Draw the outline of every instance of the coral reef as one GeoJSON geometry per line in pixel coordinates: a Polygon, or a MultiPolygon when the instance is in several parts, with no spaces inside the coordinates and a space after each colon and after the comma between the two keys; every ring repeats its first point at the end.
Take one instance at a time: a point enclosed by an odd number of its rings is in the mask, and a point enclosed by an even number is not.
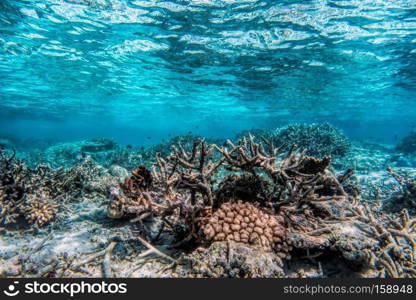
{"type": "Polygon", "coordinates": [[[22,209],[24,213],[26,219],[30,224],[34,224],[35,226],[40,227],[44,226],[54,220],[57,214],[58,210],[58,205],[39,198],[37,198],[28,202],[28,204],[22,209]]]}
{"type": "Polygon", "coordinates": [[[398,216],[393,217],[389,216],[381,216],[375,217],[370,208],[367,206],[362,209],[357,210],[360,220],[367,224],[372,236],[378,243],[378,247],[364,250],[367,265],[371,268],[375,269],[378,274],[377,277],[391,277],[395,278],[402,277],[416,278],[416,218],[410,217],[407,210],[403,209],[398,216]],[[385,219],[385,221],[379,221],[385,219]]]}
{"type": "Polygon", "coordinates": [[[390,166],[388,169],[389,174],[400,184],[400,189],[396,192],[394,192],[390,198],[385,202],[383,208],[388,211],[397,212],[401,211],[403,209],[408,209],[412,214],[416,214],[416,179],[406,176],[402,176],[395,172],[393,170],[390,166]]]}
{"type": "MultiPolygon", "coordinates": [[[[192,148],[195,140],[202,139],[204,138],[201,136],[194,135],[191,133],[188,134],[175,136],[167,140],[162,140],[162,142],[151,146],[150,147],[141,149],[140,153],[142,156],[144,162],[149,162],[154,163],[157,155],[159,153],[161,157],[167,157],[171,152],[172,147],[174,147],[180,144],[185,150],[190,151],[192,148]]],[[[206,141],[210,143],[223,144],[226,140],[216,139],[210,139],[206,139],[206,141]]]]}
{"type": "Polygon", "coordinates": [[[396,150],[406,154],[412,154],[416,153],[416,131],[412,131],[397,144],[396,149],[396,150]]]}
{"type": "MultiPolygon", "coordinates": [[[[264,145],[255,141],[251,134],[247,139],[243,138],[236,145],[229,141],[226,146],[209,145],[199,139],[195,141],[190,151],[186,151],[181,145],[173,146],[171,154],[164,158],[159,154],[152,172],[153,186],[146,185],[142,188],[134,188],[138,183],[143,181],[144,176],[132,176],[125,181],[136,183],[122,186],[120,196],[109,205],[110,210],[119,207],[117,216],[121,217],[135,211],[140,212],[131,216],[137,220],[159,220],[168,231],[176,237],[175,248],[198,246],[210,247],[214,243],[231,243],[243,244],[249,247],[260,247],[263,251],[273,253],[276,259],[294,260],[306,251],[308,257],[314,252],[320,254],[324,251],[338,252],[346,259],[363,269],[369,269],[373,266],[366,259],[368,251],[376,251],[381,243],[377,236],[371,237],[359,231],[359,226],[377,226],[362,219],[359,192],[349,180],[354,172],[350,169],[336,177],[328,168],[332,159],[328,157],[317,159],[295,149],[294,145],[285,153],[279,153],[280,149],[274,147],[271,141],[264,139],[264,145]]],[[[142,167],[134,173],[148,174],[142,167]]]]}
{"type": "Polygon", "coordinates": [[[7,155],[5,151],[0,151],[0,167],[1,171],[0,176],[0,224],[9,224],[17,222],[18,218],[24,213],[24,206],[26,202],[26,195],[28,188],[26,185],[27,178],[29,177],[29,171],[21,160],[15,159],[15,152],[9,156],[7,155]]]}
{"type": "Polygon", "coordinates": [[[40,163],[49,165],[54,168],[58,168],[63,167],[67,169],[71,168],[75,165],[80,163],[88,157],[89,157],[96,163],[108,168],[113,165],[117,165],[128,168],[133,168],[133,167],[143,163],[141,149],[117,145],[115,141],[103,138],[95,138],[97,139],[86,140],[78,142],[66,143],[61,143],[53,145],[45,149],[30,152],[25,158],[29,166],[34,167],[40,163]]]}
{"type": "Polygon", "coordinates": [[[379,145],[374,143],[358,142],[354,142],[351,147],[347,154],[342,157],[337,157],[333,162],[333,167],[338,169],[353,168],[357,171],[363,173],[367,173],[375,171],[383,171],[390,165],[396,165],[399,161],[395,162],[393,157],[391,148],[383,145],[379,145]]]}
{"type": "Polygon", "coordinates": [[[212,278],[278,278],[285,277],[285,273],[283,269],[283,264],[280,258],[271,252],[265,252],[262,247],[254,246],[250,246],[240,243],[230,241],[226,243],[222,242],[214,242],[209,248],[200,247],[183,258],[181,265],[177,267],[175,271],[172,275],[173,277],[212,278]]]}
{"type": "Polygon", "coordinates": [[[94,193],[106,195],[108,191],[110,183],[105,183],[101,178],[103,171],[90,160],[86,159],[81,163],[68,170],[58,169],[53,169],[45,165],[39,165],[33,169],[29,168],[21,159],[16,158],[14,150],[11,154],[1,151],[0,156],[0,224],[7,225],[22,223],[26,222],[35,227],[41,227],[50,223],[57,217],[58,211],[62,209],[66,202],[78,201],[88,193],[88,195],[94,197],[94,193]]]}
{"type": "MultiPolygon", "coordinates": [[[[154,158],[139,159],[130,174],[122,166],[108,163],[106,167],[98,165],[95,160],[97,154],[109,157],[119,150],[118,146],[112,149],[94,148],[68,168],[55,168],[49,165],[28,166],[9,149],[0,151],[0,247],[5,250],[0,255],[0,275],[6,276],[82,277],[86,276],[217,277],[316,277],[334,276],[389,277],[416,277],[415,254],[416,239],[413,200],[414,186],[413,173],[399,174],[389,168],[390,176],[387,172],[361,173],[359,168],[334,171],[331,157],[324,155],[318,158],[293,144],[289,147],[285,147],[271,139],[248,134],[239,140],[214,143],[192,137],[172,139],[178,143],[165,143],[163,154],[151,150],[147,155],[154,154],[154,158]],[[25,239],[29,244],[32,237],[36,240],[30,250],[15,241],[25,239]],[[380,205],[391,194],[393,201],[380,205]],[[371,184],[375,184],[373,196],[369,191],[371,184]]],[[[131,149],[126,147],[127,151],[142,152],[150,149],[131,149]]]]}
{"type": "MultiPolygon", "coordinates": [[[[89,157],[97,164],[107,168],[116,165],[131,170],[140,165],[145,165],[149,166],[155,161],[156,153],[161,153],[163,157],[169,155],[171,146],[180,143],[187,149],[192,147],[193,140],[199,137],[190,134],[186,135],[173,137],[166,141],[164,139],[161,143],[146,147],[134,147],[130,145],[123,146],[110,139],[102,138],[98,138],[76,142],[63,143],[59,143],[46,148],[29,152],[24,158],[28,165],[35,168],[39,163],[43,164],[47,164],[54,168],[58,168],[63,167],[67,169],[71,168],[75,165],[81,163],[85,158],[89,157]]],[[[219,140],[212,140],[212,142],[222,142],[219,140]]]]}
{"type": "Polygon", "coordinates": [[[0,147],[10,150],[14,148],[20,151],[29,151],[32,149],[36,149],[43,150],[53,145],[58,143],[58,140],[51,138],[22,138],[17,136],[13,134],[8,134],[2,133],[0,136],[0,147]]]}
{"type": "Polygon", "coordinates": [[[233,241],[253,245],[259,245],[266,249],[283,250],[291,250],[289,245],[285,244],[285,229],[283,225],[284,221],[282,217],[273,215],[263,211],[251,204],[239,201],[235,203],[231,202],[225,203],[220,206],[201,227],[202,234],[207,241],[233,241]]]}
{"type": "Polygon", "coordinates": [[[120,185],[123,192],[122,197],[118,189],[114,188],[110,196],[114,201],[110,203],[107,209],[107,214],[110,218],[119,219],[129,214],[134,214],[137,216],[143,214],[142,218],[149,216],[149,214],[155,210],[157,205],[150,200],[150,195],[146,192],[152,187],[153,179],[150,171],[143,165],[131,171],[132,176],[125,179],[120,185]]]}
{"type": "Polygon", "coordinates": [[[7,195],[4,189],[0,189],[0,209],[1,207],[0,216],[0,222],[4,224],[6,224],[15,223],[17,218],[20,216],[19,203],[20,202],[13,199],[13,195],[7,195]]]}
{"type": "MultiPolygon", "coordinates": [[[[276,145],[281,146],[281,151],[288,151],[293,144],[297,144],[298,149],[307,150],[306,154],[319,158],[326,156],[330,156],[334,158],[346,156],[351,148],[351,143],[347,137],[338,129],[327,123],[299,124],[294,123],[265,133],[261,130],[257,130],[254,132],[260,132],[262,136],[270,140],[276,145]]],[[[236,136],[239,138],[246,136],[247,138],[247,132],[245,131],[236,136]]]]}
{"type": "Polygon", "coordinates": [[[95,138],[97,139],[93,139],[82,145],[80,150],[84,152],[90,152],[94,153],[97,152],[101,152],[115,149],[117,146],[116,142],[112,140],[103,138],[95,138]]]}

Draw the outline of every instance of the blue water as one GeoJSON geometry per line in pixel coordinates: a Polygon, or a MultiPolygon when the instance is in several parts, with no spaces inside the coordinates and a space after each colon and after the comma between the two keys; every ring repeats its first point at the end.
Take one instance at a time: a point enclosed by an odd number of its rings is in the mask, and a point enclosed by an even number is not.
{"type": "Polygon", "coordinates": [[[175,1],[71,0],[46,0],[20,1],[0,0],[0,135],[11,135],[22,138],[53,138],[61,140],[74,140],[100,136],[113,138],[122,143],[146,144],[156,142],[166,136],[190,132],[207,136],[228,137],[243,129],[276,127],[293,122],[316,122],[327,121],[340,128],[353,139],[372,139],[390,144],[416,127],[416,0],[294,1],[216,0],[175,1]]]}

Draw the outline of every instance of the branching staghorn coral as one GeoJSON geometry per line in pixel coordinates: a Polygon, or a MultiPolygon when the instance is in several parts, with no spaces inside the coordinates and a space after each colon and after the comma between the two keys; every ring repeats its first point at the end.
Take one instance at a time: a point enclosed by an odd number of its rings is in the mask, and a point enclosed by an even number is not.
{"type": "Polygon", "coordinates": [[[363,222],[367,225],[373,239],[378,242],[378,247],[370,250],[366,250],[365,254],[368,266],[378,271],[379,277],[394,277],[392,278],[405,277],[416,278],[416,218],[412,218],[406,209],[403,209],[397,217],[386,216],[380,216],[376,218],[369,207],[365,206],[364,208],[355,210],[357,214],[363,222]],[[381,222],[380,219],[386,219],[381,222]]]}
{"type": "Polygon", "coordinates": [[[105,195],[107,192],[107,187],[95,180],[99,175],[99,171],[91,161],[86,160],[82,163],[68,170],[58,169],[52,169],[46,165],[39,165],[34,169],[27,167],[23,161],[16,158],[14,150],[10,155],[3,151],[0,154],[0,225],[7,225],[21,223],[26,223],[35,227],[41,227],[51,223],[56,218],[58,211],[62,209],[64,204],[68,201],[72,201],[81,197],[86,193],[98,192],[105,195]]]}
{"type": "MultiPolygon", "coordinates": [[[[348,222],[358,217],[353,213],[355,198],[344,190],[343,183],[354,173],[350,170],[337,177],[328,169],[331,159],[327,157],[316,159],[296,150],[295,144],[285,154],[270,141],[264,138],[262,143],[255,142],[254,137],[242,138],[237,144],[227,141],[227,146],[208,145],[202,140],[196,140],[190,150],[186,151],[180,144],[173,147],[170,155],[165,158],[157,154],[157,162],[152,170],[153,186],[149,189],[142,189],[132,197],[128,188],[122,185],[120,198],[109,204],[110,211],[119,205],[118,217],[122,217],[135,210],[140,211],[140,219],[157,218],[173,233],[177,241],[172,247],[196,245],[209,245],[216,241],[235,242],[261,247],[266,251],[272,251],[277,255],[289,259],[292,251],[296,249],[306,251],[329,249],[334,243],[334,232],[340,228],[337,223],[348,222]]],[[[134,174],[129,180],[137,180],[134,174]]]]}
{"type": "MultiPolygon", "coordinates": [[[[293,145],[286,151],[269,140],[248,136],[235,143],[230,141],[216,145],[198,139],[190,143],[173,145],[169,155],[157,154],[152,168],[141,165],[122,181],[128,172],[110,172],[96,165],[88,156],[79,164],[67,170],[51,168],[45,164],[31,169],[12,155],[1,154],[0,165],[0,226],[11,224],[40,227],[56,222],[54,228],[58,225],[67,204],[110,193],[111,202],[108,207],[108,215],[114,219],[129,219],[144,241],[150,244],[155,243],[168,254],[177,272],[166,276],[185,276],[285,277],[294,275],[290,266],[303,264],[324,265],[325,276],[330,276],[324,264],[329,265],[328,257],[335,257],[341,268],[357,271],[362,276],[399,277],[415,277],[415,220],[405,211],[401,214],[385,214],[361,205],[358,187],[353,183],[353,169],[336,174],[330,170],[331,157],[315,158],[293,145]],[[188,263],[193,270],[187,271],[181,268],[188,263]],[[112,184],[100,180],[110,174],[115,178],[106,177],[112,184]],[[276,265],[263,267],[271,263],[276,265]]],[[[396,178],[405,188],[411,180],[397,174],[396,178]]],[[[130,228],[123,228],[129,238],[139,238],[131,235],[130,228]]]]}
{"type": "Polygon", "coordinates": [[[310,124],[300,123],[294,123],[283,127],[277,128],[274,130],[264,130],[256,129],[249,131],[244,131],[237,135],[238,140],[245,136],[246,138],[250,133],[265,137],[277,145],[281,145],[283,151],[288,151],[293,144],[297,144],[298,148],[307,151],[306,154],[320,158],[325,156],[340,157],[347,155],[351,148],[351,143],[347,137],[340,130],[328,123],[314,123],[310,124]]]}
{"type": "Polygon", "coordinates": [[[110,203],[107,209],[108,216],[114,219],[118,219],[124,216],[133,214],[140,218],[138,219],[149,217],[151,213],[165,209],[165,207],[155,203],[148,192],[153,184],[153,178],[150,171],[143,165],[131,172],[132,176],[125,179],[123,183],[120,185],[123,191],[123,195],[121,196],[118,190],[113,190],[112,196],[115,201],[110,203]]]}
{"type": "Polygon", "coordinates": [[[12,197],[7,195],[4,190],[0,190],[0,223],[7,224],[15,223],[17,219],[20,215],[19,204],[20,206],[21,201],[14,201],[12,197]]]}
{"type": "Polygon", "coordinates": [[[328,123],[314,123],[312,124],[292,124],[277,130],[273,135],[273,141],[276,143],[285,143],[289,145],[292,143],[297,143],[299,148],[303,149],[307,149],[307,154],[318,157],[328,156],[337,157],[345,156],[351,150],[351,143],[347,137],[338,129],[328,123]]]}
{"type": "Polygon", "coordinates": [[[4,151],[0,151],[0,167],[1,171],[0,176],[0,224],[9,224],[17,222],[17,219],[23,214],[22,209],[26,202],[26,193],[28,189],[26,183],[29,176],[29,171],[21,160],[16,159],[14,149],[13,152],[9,157],[4,151]]]}

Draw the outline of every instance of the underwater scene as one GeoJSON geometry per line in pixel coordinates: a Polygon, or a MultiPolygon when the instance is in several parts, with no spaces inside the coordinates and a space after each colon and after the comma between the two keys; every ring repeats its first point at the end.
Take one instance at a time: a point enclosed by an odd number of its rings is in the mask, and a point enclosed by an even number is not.
{"type": "Polygon", "coordinates": [[[416,1],[402,0],[147,0],[1,0],[0,5],[0,277],[96,277],[239,278],[416,277],[416,1]]]}

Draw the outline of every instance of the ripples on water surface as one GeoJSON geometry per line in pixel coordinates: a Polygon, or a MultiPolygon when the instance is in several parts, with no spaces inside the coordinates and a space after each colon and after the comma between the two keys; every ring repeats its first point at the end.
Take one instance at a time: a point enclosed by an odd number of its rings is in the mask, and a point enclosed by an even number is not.
{"type": "Polygon", "coordinates": [[[403,0],[307,1],[210,1],[142,1],[92,0],[0,1],[0,130],[25,135],[62,135],[62,129],[68,137],[110,135],[126,141],[149,135],[161,137],[172,132],[191,131],[210,135],[227,135],[243,128],[268,127],[292,121],[329,121],[352,133],[365,127],[368,133],[383,135],[389,127],[392,132],[410,130],[416,112],[416,1],[403,0]]]}

